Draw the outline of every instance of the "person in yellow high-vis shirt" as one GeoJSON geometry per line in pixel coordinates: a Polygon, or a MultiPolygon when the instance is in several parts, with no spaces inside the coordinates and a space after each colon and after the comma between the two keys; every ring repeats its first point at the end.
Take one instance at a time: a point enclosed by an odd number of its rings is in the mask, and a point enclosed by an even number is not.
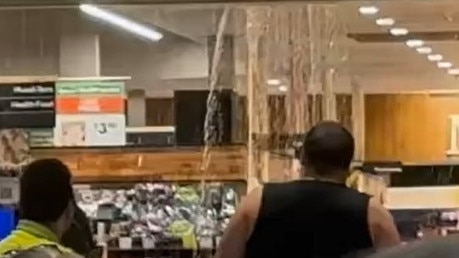
{"type": "Polygon", "coordinates": [[[72,255],[73,251],[61,245],[60,242],[62,236],[72,223],[74,208],[73,202],[74,198],[71,182],[71,173],[67,166],[57,159],[41,159],[33,162],[27,166],[20,179],[20,188],[19,215],[20,219],[16,228],[10,235],[0,242],[0,257],[4,256],[7,257],[11,254],[40,247],[50,248],[54,251],[65,255],[69,254],[72,255]]]}

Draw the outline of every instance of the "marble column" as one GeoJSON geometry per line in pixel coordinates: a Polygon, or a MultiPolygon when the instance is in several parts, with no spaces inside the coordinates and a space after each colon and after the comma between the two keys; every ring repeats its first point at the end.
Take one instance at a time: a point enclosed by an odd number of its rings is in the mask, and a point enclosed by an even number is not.
{"type": "Polygon", "coordinates": [[[59,67],[59,73],[60,77],[96,77],[100,76],[100,57],[99,36],[97,35],[87,34],[89,35],[66,35],[61,37],[60,42],[59,67]]]}
{"type": "Polygon", "coordinates": [[[127,109],[127,119],[129,127],[142,127],[146,126],[146,97],[145,90],[141,89],[135,89],[128,92],[127,109]]]}
{"type": "MultiPolygon", "coordinates": [[[[214,91],[219,92],[225,90],[234,91],[236,83],[235,68],[234,37],[231,35],[223,35],[220,58],[216,68],[217,76],[217,82],[214,91]]],[[[232,94],[231,98],[231,109],[230,118],[224,117],[224,119],[231,119],[231,128],[226,128],[223,125],[223,134],[230,133],[231,135],[231,142],[239,141],[238,136],[240,135],[238,132],[241,123],[238,120],[239,106],[237,105],[238,101],[238,97],[236,94],[232,94]],[[230,132],[226,132],[230,129],[230,132]]],[[[217,39],[215,35],[207,37],[207,49],[208,63],[209,85],[210,83],[212,72],[217,39]]]]}

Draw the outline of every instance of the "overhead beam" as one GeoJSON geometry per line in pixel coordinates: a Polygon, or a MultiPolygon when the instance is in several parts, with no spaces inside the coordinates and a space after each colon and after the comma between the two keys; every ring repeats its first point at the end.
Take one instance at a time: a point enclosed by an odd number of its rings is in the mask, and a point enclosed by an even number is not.
{"type": "Polygon", "coordinates": [[[351,33],[347,34],[347,37],[361,43],[385,43],[400,42],[404,42],[410,39],[420,39],[426,41],[459,41],[459,31],[440,31],[438,32],[410,32],[409,35],[403,36],[394,36],[389,33],[351,33]]]}
{"type": "MultiPolygon", "coordinates": [[[[308,0],[306,1],[296,0],[290,1],[292,0],[94,0],[90,3],[100,5],[140,5],[163,4],[194,4],[227,3],[279,3],[306,2],[331,3],[351,1],[352,0],[308,0]]],[[[0,0],[0,7],[43,7],[45,6],[52,7],[73,6],[78,5],[82,2],[79,0],[0,0]]],[[[386,0],[389,1],[395,1],[393,0],[386,0]]]]}

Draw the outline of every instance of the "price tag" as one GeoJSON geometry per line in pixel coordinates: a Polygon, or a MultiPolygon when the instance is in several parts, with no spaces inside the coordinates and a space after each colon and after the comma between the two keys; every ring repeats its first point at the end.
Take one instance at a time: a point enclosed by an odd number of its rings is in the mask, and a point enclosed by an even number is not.
{"type": "Polygon", "coordinates": [[[118,124],[116,123],[111,122],[105,123],[107,122],[103,122],[99,123],[95,123],[94,126],[95,131],[100,135],[105,135],[111,133],[111,131],[118,130],[118,124]]]}
{"type": "Polygon", "coordinates": [[[86,117],[88,125],[91,125],[86,132],[86,140],[88,144],[95,146],[121,146],[125,145],[126,141],[125,124],[125,115],[114,114],[112,115],[95,115],[86,117]]]}
{"type": "Polygon", "coordinates": [[[124,114],[96,114],[74,115],[64,115],[57,115],[57,125],[55,129],[54,138],[56,146],[123,146],[126,144],[126,134],[125,132],[126,118],[124,114]]]}
{"type": "Polygon", "coordinates": [[[3,205],[11,205],[15,204],[19,202],[19,182],[18,178],[12,177],[0,177],[0,204],[3,205]]]}

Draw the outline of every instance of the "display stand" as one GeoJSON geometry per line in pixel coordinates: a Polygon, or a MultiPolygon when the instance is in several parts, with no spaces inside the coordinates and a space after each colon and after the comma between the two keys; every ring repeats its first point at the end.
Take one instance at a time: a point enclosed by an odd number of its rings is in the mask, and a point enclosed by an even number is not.
{"type": "MultiPolygon", "coordinates": [[[[100,246],[104,246],[105,258],[127,257],[141,257],[167,254],[171,257],[194,257],[198,252],[201,257],[210,257],[217,243],[213,233],[207,240],[207,234],[204,228],[214,224],[221,235],[220,225],[226,224],[229,210],[222,203],[222,198],[233,191],[238,195],[246,190],[245,173],[247,152],[244,146],[230,146],[228,147],[214,147],[207,173],[203,174],[200,169],[202,154],[200,147],[172,148],[136,148],[124,147],[102,148],[44,148],[32,150],[35,158],[55,157],[61,160],[69,166],[73,174],[76,187],[76,198],[83,210],[91,212],[92,207],[97,206],[95,212],[89,217],[93,218],[95,231],[106,240],[100,241],[100,246]],[[174,219],[175,215],[155,220],[154,216],[163,216],[160,210],[164,208],[173,214],[179,209],[171,205],[180,205],[180,208],[193,212],[191,218],[202,216],[199,210],[216,212],[209,219],[212,223],[205,222],[202,227],[194,223],[200,220],[189,220],[194,228],[193,237],[180,238],[180,244],[171,246],[170,240],[163,242],[162,238],[154,234],[154,247],[148,246],[148,235],[135,233],[135,227],[143,227],[143,232],[148,228],[148,233],[153,227],[147,226],[152,221],[162,227],[162,222],[174,219]],[[203,179],[207,182],[205,189],[200,190],[199,184],[203,179]],[[163,204],[162,197],[166,200],[174,199],[173,204],[163,204]],[[184,204],[189,202],[201,207],[194,211],[194,205],[184,204]],[[196,189],[197,193],[205,190],[206,194],[195,194],[192,189],[196,189]],[[149,216],[138,215],[145,211],[149,216]],[[129,239],[129,243],[123,242],[124,238],[129,239]],[[174,191],[173,195],[168,194],[170,190],[174,191]],[[107,233],[112,236],[107,239],[107,233]],[[122,200],[125,196],[129,199],[122,200]]],[[[178,223],[185,222],[181,219],[178,223]]]]}

